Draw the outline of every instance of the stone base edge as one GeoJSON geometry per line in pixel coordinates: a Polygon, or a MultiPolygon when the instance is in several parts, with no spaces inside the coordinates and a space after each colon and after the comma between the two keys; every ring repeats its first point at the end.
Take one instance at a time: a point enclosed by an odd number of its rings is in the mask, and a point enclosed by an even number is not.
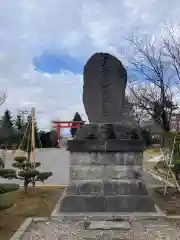
{"type": "Polygon", "coordinates": [[[13,235],[10,239],[11,240],[20,240],[24,233],[25,232],[28,230],[34,219],[35,218],[27,218],[20,227],[13,235]]]}
{"type": "Polygon", "coordinates": [[[65,218],[72,217],[74,220],[77,217],[78,220],[83,219],[87,216],[88,217],[98,218],[103,219],[107,217],[107,218],[111,218],[124,217],[161,217],[166,217],[167,215],[155,204],[154,204],[156,211],[157,212],[121,212],[117,213],[113,212],[97,213],[89,212],[77,213],[59,212],[59,208],[61,200],[61,197],[60,199],[56,205],[51,215],[51,217],[58,217],[60,218],[64,216],[65,218]]]}
{"type": "Polygon", "coordinates": [[[80,220],[78,221],[87,220],[94,220],[98,221],[105,220],[114,220],[121,219],[125,220],[134,219],[150,219],[163,218],[167,218],[167,216],[164,212],[160,211],[159,213],[159,211],[155,213],[153,212],[143,212],[145,213],[137,212],[133,212],[129,213],[125,212],[117,213],[95,213],[71,213],[58,213],[52,217],[54,218],[52,219],[67,220],[80,220]]]}
{"type": "Polygon", "coordinates": [[[27,217],[19,228],[13,235],[10,239],[11,240],[20,240],[23,236],[24,233],[30,229],[32,223],[41,222],[53,220],[53,219],[46,217],[38,217],[32,218],[34,217],[28,217],[28,219],[27,217]]]}
{"type": "Polygon", "coordinates": [[[66,194],[67,190],[67,187],[66,187],[62,194],[61,195],[61,196],[59,200],[55,206],[55,207],[51,214],[51,217],[56,216],[59,210],[60,203],[62,199],[66,194]]]}

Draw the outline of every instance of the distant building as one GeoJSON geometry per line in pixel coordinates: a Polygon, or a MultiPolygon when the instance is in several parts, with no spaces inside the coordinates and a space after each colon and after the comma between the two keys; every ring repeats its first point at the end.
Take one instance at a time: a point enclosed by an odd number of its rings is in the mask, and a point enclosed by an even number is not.
{"type": "Polygon", "coordinates": [[[180,130],[180,114],[179,113],[177,114],[173,114],[171,118],[170,127],[171,131],[174,131],[179,132],[180,130]]]}

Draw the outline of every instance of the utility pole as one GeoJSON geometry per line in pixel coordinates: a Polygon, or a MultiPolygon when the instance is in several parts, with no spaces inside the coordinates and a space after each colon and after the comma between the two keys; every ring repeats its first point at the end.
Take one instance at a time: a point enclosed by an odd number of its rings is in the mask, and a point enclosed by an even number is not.
{"type": "Polygon", "coordinates": [[[23,121],[25,120],[25,115],[28,115],[29,110],[22,110],[18,109],[18,112],[20,116],[21,116],[23,121]]]}
{"type": "Polygon", "coordinates": [[[34,164],[35,167],[35,108],[32,108],[31,111],[31,160],[34,164]]]}

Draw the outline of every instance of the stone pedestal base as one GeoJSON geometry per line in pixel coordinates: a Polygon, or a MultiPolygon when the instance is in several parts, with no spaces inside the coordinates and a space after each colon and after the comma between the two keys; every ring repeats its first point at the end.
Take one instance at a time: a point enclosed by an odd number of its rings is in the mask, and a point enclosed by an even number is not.
{"type": "Polygon", "coordinates": [[[152,201],[149,196],[143,181],[142,168],[142,162],[143,156],[142,151],[142,142],[137,140],[135,145],[134,140],[112,140],[108,141],[99,140],[73,140],[69,142],[68,147],[70,151],[70,183],[67,189],[66,195],[61,199],[59,212],[66,213],[103,213],[108,215],[108,213],[156,213],[156,209],[152,201]],[[103,151],[105,144],[107,151],[103,151]]]}
{"type": "Polygon", "coordinates": [[[81,195],[77,196],[75,195],[71,195],[69,196],[65,196],[61,203],[60,208],[60,212],[76,212],[74,213],[83,212],[136,212],[156,212],[155,206],[154,205],[151,200],[148,196],[120,196],[122,195],[116,196],[98,196],[94,195],[90,196],[85,195],[85,196],[81,195]]]}

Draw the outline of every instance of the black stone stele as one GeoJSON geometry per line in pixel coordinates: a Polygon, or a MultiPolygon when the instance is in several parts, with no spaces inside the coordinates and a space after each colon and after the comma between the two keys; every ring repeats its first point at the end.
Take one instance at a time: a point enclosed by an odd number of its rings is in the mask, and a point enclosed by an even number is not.
{"type": "Polygon", "coordinates": [[[132,126],[128,126],[122,122],[124,99],[127,77],[126,70],[118,59],[106,53],[95,53],[88,61],[84,68],[84,76],[83,99],[84,105],[90,124],[84,124],[76,133],[74,140],[69,140],[67,144],[67,150],[70,151],[70,182],[67,188],[66,194],[61,200],[59,209],[61,213],[84,213],[88,215],[101,212],[108,216],[112,213],[122,213],[125,215],[129,213],[155,213],[156,209],[152,201],[148,195],[143,179],[143,174],[142,165],[144,145],[137,129],[132,126]]]}
{"type": "Polygon", "coordinates": [[[84,76],[83,97],[83,101],[86,113],[88,117],[90,123],[115,123],[120,121],[122,114],[125,91],[127,80],[127,74],[126,70],[121,63],[117,58],[109,54],[105,53],[95,53],[88,61],[84,68],[84,76]]]}

